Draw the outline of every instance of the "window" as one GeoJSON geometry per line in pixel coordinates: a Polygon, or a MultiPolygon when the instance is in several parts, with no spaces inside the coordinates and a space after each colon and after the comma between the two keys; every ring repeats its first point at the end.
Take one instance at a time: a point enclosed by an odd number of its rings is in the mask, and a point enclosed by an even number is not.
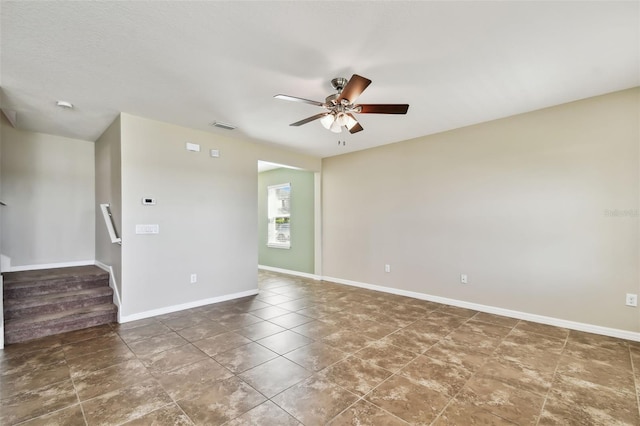
{"type": "Polygon", "coordinates": [[[289,182],[284,184],[268,186],[268,195],[267,199],[268,209],[268,235],[267,246],[275,248],[289,249],[291,240],[290,235],[290,217],[291,195],[291,186],[289,182]]]}

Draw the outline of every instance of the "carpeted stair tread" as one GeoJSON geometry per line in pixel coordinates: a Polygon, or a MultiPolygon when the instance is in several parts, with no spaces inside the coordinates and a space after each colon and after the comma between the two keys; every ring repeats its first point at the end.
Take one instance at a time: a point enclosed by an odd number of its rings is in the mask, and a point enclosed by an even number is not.
{"type": "Polygon", "coordinates": [[[30,298],[15,298],[4,300],[4,307],[16,307],[21,306],[25,307],[38,306],[69,300],[80,299],[86,297],[92,297],[109,296],[113,294],[113,290],[109,287],[104,286],[92,288],[59,293],[55,293],[29,297],[30,298]]]}
{"type": "Polygon", "coordinates": [[[94,266],[84,267],[62,268],[34,271],[27,271],[7,273],[3,274],[4,282],[4,299],[23,298],[63,292],[87,289],[103,286],[108,286],[109,282],[109,274],[101,269],[94,266]],[[61,272],[65,269],[70,269],[69,274],[65,275],[61,272]],[[46,274],[47,271],[53,271],[51,275],[46,274]],[[7,275],[10,279],[7,281],[7,275]],[[81,273],[78,272],[79,268],[81,273]]]}
{"type": "Polygon", "coordinates": [[[77,281],[90,280],[94,279],[98,277],[108,278],[109,274],[96,266],[90,265],[85,266],[69,267],[13,272],[4,272],[3,277],[4,285],[7,286],[19,285],[21,283],[27,283],[51,281],[62,280],[73,280],[77,281]]]}
{"type": "Polygon", "coordinates": [[[113,303],[113,291],[109,285],[109,273],[95,266],[72,267],[3,273],[4,286],[3,293],[5,343],[9,344],[23,342],[38,338],[110,323],[117,321],[117,307],[113,303]]]}
{"type": "Polygon", "coordinates": [[[5,321],[5,332],[9,331],[33,328],[45,323],[60,323],[93,316],[101,315],[105,313],[116,313],[117,309],[115,305],[111,304],[102,304],[93,306],[78,308],[62,312],[40,315],[27,318],[11,319],[5,321]]]}
{"type": "Polygon", "coordinates": [[[8,299],[4,300],[4,315],[5,319],[12,319],[27,316],[59,312],[64,310],[95,305],[112,303],[113,299],[113,290],[109,287],[103,286],[88,289],[34,296],[26,298],[8,299]]]}

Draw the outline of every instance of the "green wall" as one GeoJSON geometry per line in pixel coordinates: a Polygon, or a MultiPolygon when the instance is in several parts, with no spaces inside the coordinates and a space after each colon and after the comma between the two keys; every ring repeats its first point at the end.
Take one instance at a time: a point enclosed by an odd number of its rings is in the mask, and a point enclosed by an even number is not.
{"type": "Polygon", "coordinates": [[[314,270],[314,173],[283,168],[263,172],[258,174],[258,206],[259,228],[259,244],[258,259],[260,265],[313,274],[314,270]],[[267,187],[276,184],[291,183],[291,249],[281,249],[267,247],[267,187]]]}

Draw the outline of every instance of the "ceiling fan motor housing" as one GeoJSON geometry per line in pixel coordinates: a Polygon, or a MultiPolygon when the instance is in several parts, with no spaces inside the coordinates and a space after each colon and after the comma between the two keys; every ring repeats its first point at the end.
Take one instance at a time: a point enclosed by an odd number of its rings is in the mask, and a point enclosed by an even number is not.
{"type": "Polygon", "coordinates": [[[348,82],[349,81],[345,78],[341,77],[338,77],[331,80],[331,82],[332,86],[339,92],[337,93],[341,93],[344,88],[348,82]]]}

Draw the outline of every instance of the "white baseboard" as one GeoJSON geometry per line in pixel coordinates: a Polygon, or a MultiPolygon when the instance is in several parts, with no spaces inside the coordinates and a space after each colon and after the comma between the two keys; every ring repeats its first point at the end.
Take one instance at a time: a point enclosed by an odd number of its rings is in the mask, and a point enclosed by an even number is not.
{"type": "Polygon", "coordinates": [[[289,275],[293,275],[316,280],[322,280],[322,277],[318,275],[307,273],[291,270],[262,265],[258,265],[258,269],[268,271],[281,273],[289,275]]]}
{"type": "Polygon", "coordinates": [[[482,312],[504,316],[539,323],[580,331],[624,339],[635,341],[640,341],[640,333],[572,321],[507,309],[452,299],[388,287],[331,277],[324,276],[323,280],[387,293],[415,298],[458,307],[470,309],[482,312]]]}
{"type": "Polygon", "coordinates": [[[129,315],[119,317],[119,322],[124,323],[170,313],[207,305],[244,297],[251,296],[258,294],[258,288],[250,290],[217,297],[179,304],[151,310],[129,315]]]}
{"type": "Polygon", "coordinates": [[[36,270],[58,268],[80,266],[95,265],[95,260],[84,260],[82,261],[64,262],[58,263],[42,264],[11,266],[9,272],[15,272],[31,270],[36,270]]]}
{"type": "Polygon", "coordinates": [[[10,257],[3,254],[0,254],[0,272],[7,272],[11,271],[11,259],[10,257]]]}
{"type": "Polygon", "coordinates": [[[112,267],[101,262],[96,260],[94,265],[109,273],[109,286],[114,290],[113,301],[118,308],[117,318],[120,323],[121,309],[121,300],[118,289],[117,284],[116,278],[112,267]]]}

